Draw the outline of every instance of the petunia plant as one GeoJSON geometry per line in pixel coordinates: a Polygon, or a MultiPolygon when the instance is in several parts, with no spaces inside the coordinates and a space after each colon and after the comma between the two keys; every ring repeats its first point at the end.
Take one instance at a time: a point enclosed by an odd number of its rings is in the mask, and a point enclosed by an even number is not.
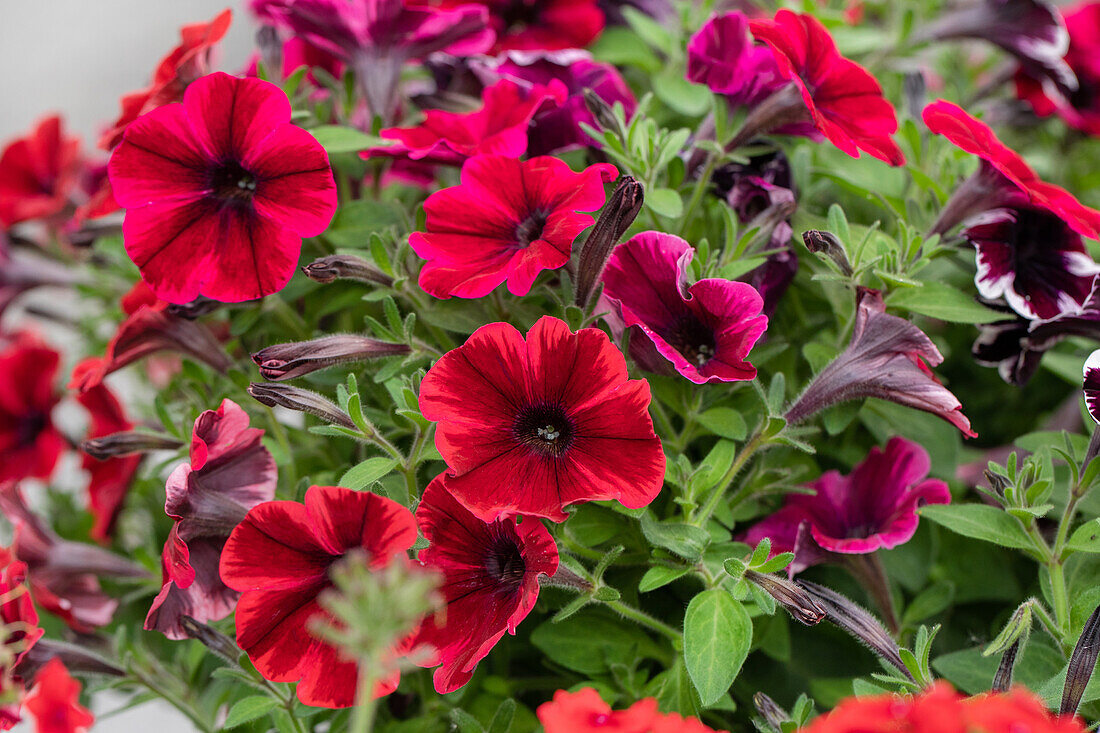
{"type": "Polygon", "coordinates": [[[195,731],[444,733],[743,732],[1080,733],[1100,723],[1100,682],[1092,678],[1100,647],[1100,112],[1100,4],[1030,0],[701,3],[671,0],[254,0],[178,29],[153,27],[166,53],[87,149],[61,113],[49,113],[0,148],[0,731],[128,730],[113,711],[157,700],[195,731]],[[233,24],[255,30],[256,50],[241,69],[219,64],[219,45],[233,24]]]}

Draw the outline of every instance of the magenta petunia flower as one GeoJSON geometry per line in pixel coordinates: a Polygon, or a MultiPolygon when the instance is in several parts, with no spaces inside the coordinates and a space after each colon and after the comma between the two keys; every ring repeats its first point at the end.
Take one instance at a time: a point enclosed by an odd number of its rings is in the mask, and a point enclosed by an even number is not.
{"type": "Polygon", "coordinates": [[[424,203],[427,231],[411,233],[409,243],[416,253],[427,260],[419,276],[420,287],[437,298],[481,298],[507,279],[509,292],[515,295],[527,295],[541,270],[562,268],[569,260],[575,238],[595,220],[585,212],[597,211],[605,202],[604,182],[615,179],[618,171],[609,164],[594,164],[577,174],[558,158],[538,157],[525,161],[493,155],[471,157],[462,167],[461,184],[434,193],[424,203]]]}
{"type": "Polygon", "coordinates": [[[493,154],[517,159],[528,151],[528,129],[532,119],[540,110],[557,106],[565,100],[566,92],[564,85],[552,80],[550,86],[530,85],[523,87],[509,80],[502,80],[483,90],[483,106],[474,112],[462,114],[438,110],[427,110],[423,122],[412,128],[384,128],[379,134],[382,138],[397,141],[394,145],[373,148],[360,154],[364,158],[386,156],[439,164],[460,165],[470,157],[481,154],[493,154]]]}
{"type": "Polygon", "coordinates": [[[876,446],[847,477],[831,470],[807,486],[813,494],[788,493],[781,509],[755,525],[745,534],[744,541],[754,545],[767,536],[771,541],[773,554],[794,551],[795,557],[788,570],[792,575],[829,558],[827,553],[848,554],[865,554],[895,547],[911,539],[918,525],[917,509],[926,504],[950,504],[950,495],[946,482],[927,478],[930,468],[930,457],[922,446],[900,437],[892,437],[882,451],[876,446]]]}
{"type": "MultiPolygon", "coordinates": [[[[586,47],[600,35],[605,25],[605,17],[596,0],[434,0],[445,7],[452,7],[471,1],[489,7],[490,23],[497,37],[492,53],[513,50],[554,50],[586,47]]],[[[415,0],[416,4],[434,4],[432,0],[415,0]]]]}
{"type": "Polygon", "coordinates": [[[749,19],[742,12],[730,11],[711,16],[689,40],[687,46],[687,69],[686,78],[690,81],[708,86],[714,93],[726,95],[731,105],[755,105],[789,82],[781,75],[774,55],[768,47],[755,45],[749,29],[749,19]]]}
{"type": "Polygon", "coordinates": [[[556,544],[544,526],[536,518],[528,518],[520,523],[511,517],[487,523],[476,517],[449,493],[440,475],[426,487],[416,512],[417,522],[430,547],[419,552],[419,562],[442,575],[441,591],[446,604],[440,613],[424,620],[412,645],[424,644],[435,649],[435,655],[419,663],[426,667],[439,666],[434,675],[435,690],[440,693],[453,692],[468,682],[479,661],[485,657],[506,632],[515,635],[516,627],[531,611],[538,597],[540,575],[552,576],[557,571],[558,555],[556,544]]]}
{"type": "Polygon", "coordinates": [[[613,65],[594,61],[590,53],[579,49],[566,49],[555,51],[511,51],[494,58],[469,59],[470,70],[484,83],[489,84],[501,79],[508,79],[528,88],[546,87],[557,81],[565,85],[568,97],[558,105],[546,105],[533,117],[528,134],[528,154],[532,156],[545,155],[589,145],[593,142],[580,124],[599,127],[584,101],[584,92],[587,88],[610,106],[621,103],[627,120],[632,117],[637,105],[631,90],[613,65]]]}
{"type": "Polygon", "coordinates": [[[194,423],[189,462],[178,465],[167,480],[165,512],[176,521],[162,551],[163,584],[146,617],[144,628],[159,630],[172,639],[188,638],[180,623],[183,614],[201,621],[219,620],[231,613],[240,594],[221,581],[219,566],[222,550],[231,533],[253,506],[274,499],[277,480],[276,464],[271,454],[261,443],[263,430],[249,427],[249,416],[232,401],[225,398],[217,410],[204,411],[194,423]]]}
{"type": "Polygon", "coordinates": [[[1022,207],[992,209],[969,219],[962,234],[976,249],[977,270],[974,281],[982,296],[989,299],[1003,298],[1014,311],[1028,319],[1050,319],[1062,313],[1076,311],[1083,305],[1091,290],[1094,275],[1100,273],[1100,267],[1089,255],[1080,235],[1054,214],[1040,208],[1022,207]]]}
{"type": "Polygon", "coordinates": [[[289,281],[297,264],[302,238],[321,234],[333,216],[337,202],[335,184],[325,151],[308,132],[290,123],[291,108],[285,95],[277,86],[258,79],[239,79],[217,72],[196,81],[187,88],[183,103],[160,106],[130,124],[108,167],[115,198],[127,211],[123,229],[126,250],[158,298],[173,303],[186,303],[201,295],[225,302],[249,300],[277,292],[289,281]]]}
{"type": "Polygon", "coordinates": [[[936,379],[929,368],[943,362],[943,357],[927,335],[911,322],[885,313],[885,305],[879,291],[860,287],[857,296],[857,306],[851,341],[846,349],[819,373],[785,415],[788,422],[797,423],[834,404],[869,397],[879,398],[931,413],[953,424],[967,437],[976,437],[958,399],[936,379]]]}
{"type": "Polygon", "coordinates": [[[647,409],[650,399],[649,385],[643,380],[629,380],[625,360],[601,330],[585,327],[574,334],[563,321],[545,315],[524,336],[508,323],[494,323],[481,327],[462,345],[438,359],[422,381],[419,404],[425,418],[437,422],[436,445],[449,468],[444,482],[453,495],[481,520],[491,521],[518,513],[565,521],[565,507],[578,502],[615,499],[632,508],[648,505],[661,490],[666,460],[647,409]]]}
{"type": "Polygon", "coordinates": [[[746,361],[749,351],[767,328],[767,317],[761,314],[763,302],[758,292],[746,283],[720,279],[702,279],[688,287],[686,270],[695,250],[677,236],[650,231],[641,233],[615,248],[603,273],[604,296],[613,310],[608,320],[615,331],[621,332],[624,327],[637,327],[657,352],[657,359],[648,358],[649,345],[632,335],[630,352],[646,369],[667,371],[667,361],[683,376],[696,383],[754,379],[757,370],[746,361]]]}

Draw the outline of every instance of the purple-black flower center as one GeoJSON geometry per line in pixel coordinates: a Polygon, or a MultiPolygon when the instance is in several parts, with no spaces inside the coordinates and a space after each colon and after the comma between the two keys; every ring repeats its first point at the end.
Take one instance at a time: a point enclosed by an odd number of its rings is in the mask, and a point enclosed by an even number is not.
{"type": "Polygon", "coordinates": [[[251,201],[255,194],[258,182],[255,176],[236,161],[227,161],[212,170],[209,184],[215,198],[228,203],[247,203],[251,201]]]}
{"type": "Polygon", "coordinates": [[[666,341],[674,348],[691,364],[696,367],[702,367],[716,355],[716,339],[712,329],[692,315],[684,315],[674,322],[662,335],[666,341]]]}
{"type": "Polygon", "coordinates": [[[499,16],[503,22],[504,29],[516,31],[525,29],[529,26],[539,25],[541,21],[541,10],[539,0],[513,0],[498,11],[499,16]]]}
{"type": "Polygon", "coordinates": [[[45,429],[49,422],[49,418],[48,413],[42,412],[32,412],[25,415],[17,422],[16,429],[16,444],[21,447],[33,445],[36,441],[40,433],[45,429]]]}
{"type": "Polygon", "coordinates": [[[490,578],[497,584],[503,586],[508,590],[514,589],[521,585],[526,569],[526,563],[519,548],[514,541],[507,537],[499,537],[493,544],[485,559],[485,569],[490,578]]]}
{"type": "Polygon", "coordinates": [[[513,434],[517,440],[537,453],[555,458],[564,454],[572,443],[575,436],[575,430],[572,422],[562,406],[542,404],[524,407],[518,414],[513,425],[513,434]]]}
{"type": "Polygon", "coordinates": [[[548,217],[547,212],[541,209],[534,209],[517,226],[515,232],[515,238],[520,248],[526,248],[533,242],[542,238],[543,230],[547,222],[548,217]]]}

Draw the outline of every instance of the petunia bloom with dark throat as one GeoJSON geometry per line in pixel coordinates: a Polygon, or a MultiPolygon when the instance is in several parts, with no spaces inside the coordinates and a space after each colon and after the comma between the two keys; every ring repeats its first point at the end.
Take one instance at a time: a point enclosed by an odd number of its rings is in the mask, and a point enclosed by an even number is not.
{"type": "Polygon", "coordinates": [[[650,392],[645,380],[628,380],[625,360],[603,332],[588,327],[573,334],[565,322],[548,316],[540,319],[525,336],[507,323],[492,323],[477,330],[463,345],[445,354],[434,364],[422,381],[419,405],[425,418],[437,422],[436,445],[449,468],[444,485],[478,518],[488,522],[510,515],[523,514],[564,521],[566,506],[583,501],[617,499],[629,508],[649,505],[663,484],[665,457],[648,412],[650,392]]]}
{"type": "Polygon", "coordinates": [[[127,208],[123,229],[125,248],[158,298],[173,303],[187,303],[202,295],[226,303],[258,298],[281,290],[296,268],[302,238],[321,234],[336,211],[336,189],[326,152],[308,132],[290,123],[291,109],[285,94],[273,84],[257,79],[239,79],[220,72],[203,77],[186,88],[183,103],[161,106],[131,123],[109,163],[109,174],[117,203],[127,208]]]}
{"type": "Polygon", "coordinates": [[[658,372],[670,372],[669,365],[686,378],[696,383],[754,379],[756,369],[746,360],[749,352],[767,327],[767,317],[762,314],[763,301],[758,291],[746,283],[714,278],[702,279],[688,286],[686,269],[695,252],[687,242],[673,235],[650,231],[641,233],[614,248],[603,275],[604,295],[611,310],[607,318],[616,332],[633,326],[630,349],[632,355],[644,368],[658,372]]]}
{"type": "Polygon", "coordinates": [[[428,667],[440,665],[434,675],[435,690],[441,694],[454,691],[468,682],[479,661],[486,656],[506,632],[514,635],[518,624],[530,613],[538,597],[540,575],[552,576],[558,568],[558,551],[554,541],[546,529],[537,519],[528,517],[519,523],[512,517],[487,523],[476,517],[451,495],[440,475],[425,490],[416,511],[417,523],[430,546],[419,553],[419,562],[442,575],[442,591],[446,605],[440,615],[427,617],[413,642],[435,648],[435,654],[419,664],[428,667]]]}
{"type": "Polygon", "coordinates": [[[18,332],[8,338],[0,334],[0,481],[29,477],[45,479],[51,475],[65,446],[65,439],[53,424],[51,414],[59,399],[54,390],[54,381],[61,356],[30,332],[18,332]]]}

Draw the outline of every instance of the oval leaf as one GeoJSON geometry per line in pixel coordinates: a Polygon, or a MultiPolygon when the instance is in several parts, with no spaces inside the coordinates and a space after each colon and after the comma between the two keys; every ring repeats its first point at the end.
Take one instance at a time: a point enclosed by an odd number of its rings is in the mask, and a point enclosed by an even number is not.
{"type": "Polygon", "coordinates": [[[394,459],[383,457],[372,457],[352,467],[341,478],[338,485],[353,490],[361,490],[390,472],[397,463],[394,459]]]}
{"type": "Polygon", "coordinates": [[[944,321],[975,324],[986,323],[1004,319],[1004,315],[978,303],[969,295],[958,289],[937,282],[924,282],[923,287],[903,289],[895,293],[889,300],[889,305],[944,321]]]}
{"type": "Polygon", "coordinates": [[[277,701],[269,696],[261,695],[255,695],[243,699],[236,703],[230,710],[223,727],[228,730],[257,719],[269,713],[280,705],[277,701]]]}
{"type": "Polygon", "coordinates": [[[684,657],[687,670],[704,706],[712,706],[720,700],[732,684],[748,654],[752,640],[752,622],[745,608],[725,590],[715,589],[697,594],[689,604],[685,618],[684,633],[684,657]]]}
{"type": "Polygon", "coordinates": [[[961,535],[993,543],[1005,547],[1029,550],[1035,549],[1019,521],[1002,510],[991,506],[979,504],[955,504],[947,505],[937,504],[923,506],[918,512],[923,516],[961,535]]]}

